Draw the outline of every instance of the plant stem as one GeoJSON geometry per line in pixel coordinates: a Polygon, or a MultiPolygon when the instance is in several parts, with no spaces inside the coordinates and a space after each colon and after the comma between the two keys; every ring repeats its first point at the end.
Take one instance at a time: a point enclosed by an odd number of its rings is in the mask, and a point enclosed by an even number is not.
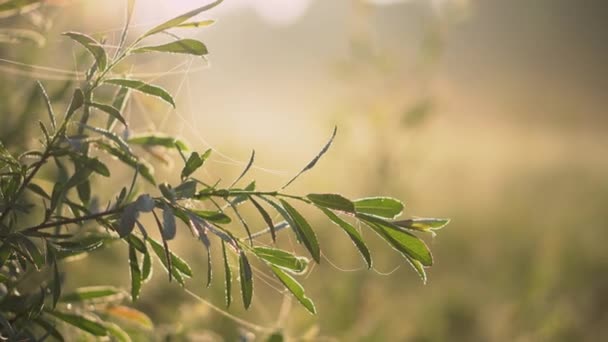
{"type": "Polygon", "coordinates": [[[70,224],[77,223],[90,220],[98,219],[107,216],[119,213],[123,211],[124,207],[116,208],[102,212],[84,216],[52,222],[48,222],[24,229],[22,232],[26,232],[37,231],[42,229],[60,226],[70,224]]]}

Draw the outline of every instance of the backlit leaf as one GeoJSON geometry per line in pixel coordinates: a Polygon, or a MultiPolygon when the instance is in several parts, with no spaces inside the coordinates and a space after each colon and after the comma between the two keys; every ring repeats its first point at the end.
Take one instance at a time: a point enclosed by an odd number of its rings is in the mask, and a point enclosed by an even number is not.
{"type": "Polygon", "coordinates": [[[310,194],[305,196],[312,202],[318,206],[329,209],[342,211],[352,213],[355,211],[355,206],[352,201],[338,194],[310,194]]]}
{"type": "Polygon", "coordinates": [[[386,218],[392,219],[400,215],[404,208],[402,202],[396,199],[388,197],[371,197],[355,200],[354,203],[356,212],[386,218]]]}
{"type": "Polygon", "coordinates": [[[318,263],[320,262],[320,250],[316,235],[309,224],[301,214],[293,207],[287,202],[281,199],[280,201],[283,207],[287,212],[292,219],[295,226],[293,228],[297,230],[302,241],[311,254],[314,260],[318,263]]]}
{"type": "Polygon", "coordinates": [[[165,101],[175,108],[175,103],[171,95],[164,89],[158,86],[148,84],[138,80],[128,79],[109,79],[104,81],[104,83],[109,84],[125,87],[153,96],[157,97],[165,101]]]}
{"type": "Polygon", "coordinates": [[[253,293],[253,276],[250,264],[244,252],[241,251],[239,257],[239,268],[241,288],[243,301],[245,309],[248,309],[251,304],[252,297],[253,293]]]}
{"type": "Polygon", "coordinates": [[[279,268],[271,265],[271,269],[275,275],[283,284],[296,298],[312,315],[316,314],[316,309],[314,304],[311,299],[306,296],[303,288],[293,277],[288,274],[284,272],[279,268]]]}
{"type": "Polygon", "coordinates": [[[76,41],[85,47],[94,57],[97,63],[98,69],[101,71],[105,70],[107,62],[107,55],[101,44],[91,37],[85,34],[77,32],[66,32],[62,34],[67,36],[76,41]]]}
{"type": "Polygon", "coordinates": [[[147,46],[138,48],[132,51],[132,53],[160,52],[186,54],[198,56],[202,56],[208,54],[207,47],[201,42],[197,40],[193,39],[181,39],[166,44],[154,46],[147,46]]]}

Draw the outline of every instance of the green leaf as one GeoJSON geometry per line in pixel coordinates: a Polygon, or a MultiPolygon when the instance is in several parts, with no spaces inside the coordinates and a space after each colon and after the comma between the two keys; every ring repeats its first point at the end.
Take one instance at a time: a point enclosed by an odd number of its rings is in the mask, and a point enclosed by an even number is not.
{"type": "MultiPolygon", "coordinates": [[[[68,122],[71,118],[74,113],[81,107],[83,106],[84,102],[84,94],[81,89],[76,89],[73,94],[71,102],[66,111],[64,122],[68,122]]],[[[65,125],[64,128],[65,130],[65,125]]]]}
{"type": "MultiPolygon", "coordinates": [[[[123,112],[128,99],[130,94],[130,88],[120,87],[117,91],[113,97],[112,107],[116,108],[119,112],[123,112]]],[[[108,120],[106,125],[106,129],[111,131],[116,120],[117,119],[109,115],[108,120]]]]}
{"type": "MultiPolygon", "coordinates": [[[[169,252],[171,258],[172,268],[177,271],[181,274],[187,277],[192,277],[193,275],[192,271],[189,265],[182,259],[172,252],[169,252]]],[[[148,240],[153,249],[159,258],[163,263],[167,267],[165,257],[164,259],[165,250],[163,246],[153,239],[149,238],[148,240]]]]}
{"type": "Polygon", "coordinates": [[[250,264],[244,252],[241,251],[239,257],[239,266],[241,288],[243,301],[245,309],[248,309],[251,304],[253,292],[253,276],[250,264]]]}
{"type": "Polygon", "coordinates": [[[165,44],[154,46],[147,46],[138,48],[132,51],[132,53],[162,52],[171,53],[186,54],[198,56],[203,56],[209,53],[208,52],[207,47],[201,42],[197,40],[193,39],[182,39],[165,44]]]}
{"type": "Polygon", "coordinates": [[[177,26],[183,23],[189,19],[204,11],[206,11],[220,4],[224,0],[218,0],[209,4],[195,9],[176,17],[161,24],[151,29],[142,35],[137,41],[149,36],[166,30],[177,26]]]}
{"type": "Polygon", "coordinates": [[[110,105],[93,102],[89,102],[88,105],[92,107],[100,110],[106,113],[115,119],[121,122],[124,126],[128,126],[127,122],[126,121],[123,117],[118,109],[110,105]]]}
{"type": "Polygon", "coordinates": [[[0,3],[0,13],[2,12],[11,11],[15,11],[31,5],[37,4],[41,2],[41,0],[9,0],[2,3],[0,3]]]}
{"type": "Polygon", "coordinates": [[[194,28],[205,27],[213,25],[216,22],[213,20],[201,20],[203,21],[189,22],[180,24],[174,27],[177,28],[194,28]]]}
{"type": "Polygon", "coordinates": [[[380,217],[392,219],[400,215],[404,208],[402,202],[396,199],[388,197],[370,197],[359,199],[354,201],[355,207],[356,212],[359,213],[377,216],[380,217]]]}
{"type": "Polygon", "coordinates": [[[294,181],[302,174],[307,171],[313,168],[321,157],[325,154],[331,145],[336,135],[337,131],[337,125],[334,129],[332,134],[329,140],[324,146],[321,150],[306,166],[289,181],[283,186],[280,188],[282,189],[286,188],[288,186],[294,181]]]}
{"type": "Polygon", "coordinates": [[[296,298],[312,315],[316,314],[316,309],[314,304],[311,299],[306,296],[303,288],[293,277],[288,274],[284,272],[279,268],[271,265],[271,269],[275,275],[283,284],[296,298]]]}
{"type": "Polygon", "coordinates": [[[357,248],[367,264],[368,268],[372,268],[372,260],[370,252],[363,240],[360,234],[351,224],[346,221],[342,219],[332,212],[324,208],[320,208],[325,214],[328,218],[344,230],[348,235],[357,248]]]}
{"type": "Polygon", "coordinates": [[[151,212],[155,207],[155,203],[153,198],[148,194],[143,194],[138,197],[134,203],[138,211],[143,212],[151,212]]]}
{"type": "Polygon", "coordinates": [[[46,91],[44,87],[41,82],[38,81],[37,84],[41,91],[47,110],[53,131],[57,130],[56,129],[56,116],[52,107],[50,100],[46,91]]]}
{"type": "Polygon", "coordinates": [[[394,248],[400,252],[405,256],[420,261],[423,266],[432,266],[433,260],[430,250],[422,240],[402,228],[384,220],[373,216],[362,214],[358,214],[357,217],[363,221],[374,230],[390,244],[394,248]]]}
{"type": "Polygon", "coordinates": [[[111,316],[130,323],[134,323],[145,330],[150,331],[154,329],[154,326],[151,320],[147,315],[140,311],[133,308],[128,307],[121,305],[116,305],[106,308],[105,311],[106,313],[111,316]]]}
{"type": "Polygon", "coordinates": [[[426,271],[425,273],[424,267],[421,262],[410,257],[406,255],[405,257],[410,264],[418,274],[423,282],[423,284],[426,284],[427,280],[426,271]]]}
{"type": "Polygon", "coordinates": [[[98,70],[103,71],[106,69],[107,61],[107,55],[101,44],[91,37],[85,34],[77,32],[66,32],[62,34],[67,36],[84,46],[94,57],[97,63],[98,70]]]}
{"type": "Polygon", "coordinates": [[[238,181],[242,179],[249,170],[253,164],[255,157],[255,150],[253,150],[249,160],[246,166],[242,172],[233,182],[229,187],[230,188],[232,188],[238,181]]]}
{"type": "Polygon", "coordinates": [[[141,278],[144,283],[150,280],[153,272],[151,259],[150,254],[147,248],[146,247],[144,254],[143,253],[142,271],[141,278]]]}
{"type": "Polygon", "coordinates": [[[305,271],[308,264],[308,259],[303,257],[299,257],[292,254],[286,251],[280,249],[264,247],[254,247],[253,250],[256,255],[257,256],[267,262],[275,266],[280,267],[289,271],[297,273],[301,273],[305,271]]]}
{"type": "Polygon", "coordinates": [[[139,264],[137,258],[136,250],[133,246],[129,246],[129,259],[131,282],[131,297],[133,302],[137,300],[139,296],[141,290],[142,282],[142,273],[139,267],[139,264]]]}
{"type": "Polygon", "coordinates": [[[164,240],[170,240],[174,238],[176,234],[176,224],[175,217],[173,211],[169,206],[165,204],[162,209],[163,211],[163,228],[162,232],[164,240]]]}
{"type": "Polygon", "coordinates": [[[329,209],[342,211],[351,213],[355,213],[355,206],[352,201],[338,194],[308,194],[306,197],[312,202],[318,206],[329,209]]]}
{"type": "Polygon", "coordinates": [[[73,326],[89,333],[95,336],[108,336],[108,330],[101,324],[91,320],[79,315],[64,313],[57,311],[51,311],[50,314],[55,317],[73,326]]]}
{"type": "Polygon", "coordinates": [[[216,223],[221,224],[227,224],[231,222],[231,218],[225,214],[221,212],[216,211],[196,210],[191,209],[190,211],[197,216],[205,220],[216,223]]]}
{"type": "Polygon", "coordinates": [[[131,203],[125,207],[121,214],[120,219],[117,226],[116,225],[116,230],[120,237],[122,238],[130,234],[134,228],[137,219],[139,215],[139,213],[137,209],[137,205],[135,203],[131,203]]]}
{"type": "Polygon", "coordinates": [[[173,189],[173,190],[175,194],[176,198],[193,198],[196,194],[196,188],[198,183],[196,181],[192,180],[188,180],[179,185],[173,189]]]}
{"type": "Polygon", "coordinates": [[[165,101],[170,104],[175,108],[175,103],[171,95],[164,89],[160,87],[153,85],[148,84],[138,80],[128,79],[109,79],[104,81],[104,83],[109,84],[130,88],[149,95],[157,97],[165,101]]]}
{"type": "Polygon", "coordinates": [[[96,145],[103,150],[116,157],[121,161],[127,165],[139,171],[140,174],[149,182],[154,185],[157,185],[152,174],[153,172],[151,168],[133,156],[128,154],[123,151],[108,144],[104,142],[97,141],[96,145]]]}
{"type": "Polygon", "coordinates": [[[228,261],[228,257],[226,251],[226,247],[224,241],[222,241],[222,250],[224,262],[225,278],[225,292],[226,306],[229,307],[231,303],[232,299],[232,295],[231,291],[232,285],[232,272],[228,261]]]}
{"type": "Polygon", "coordinates": [[[287,212],[291,218],[295,226],[293,228],[297,231],[300,238],[304,244],[311,254],[314,260],[318,263],[320,263],[320,250],[318,242],[315,234],[311,227],[302,215],[293,207],[287,202],[281,199],[280,201],[283,207],[287,212]]]}
{"type": "Polygon", "coordinates": [[[204,164],[205,160],[209,157],[211,153],[211,149],[208,149],[203,155],[199,155],[197,152],[193,152],[189,157],[181,173],[181,178],[183,179],[188,177],[204,164]]]}
{"type": "MultiPolygon", "coordinates": [[[[45,45],[46,41],[45,37],[41,34],[33,30],[26,29],[8,28],[0,28],[0,44],[19,44],[28,42],[33,43],[38,47],[42,47],[45,45]]],[[[1,13],[0,17],[2,17],[1,13]]]]}
{"type": "Polygon", "coordinates": [[[124,331],[121,327],[114,323],[110,322],[105,322],[103,323],[104,327],[108,330],[109,335],[111,335],[114,339],[112,340],[115,340],[119,342],[130,342],[132,341],[130,337],[127,332],[124,331]]]}
{"type": "Polygon", "coordinates": [[[249,196],[249,199],[261,215],[266,223],[271,234],[272,239],[275,243],[276,241],[276,233],[274,228],[274,224],[270,216],[266,210],[251,196],[249,196]]]}
{"type": "Polygon", "coordinates": [[[96,301],[100,300],[105,301],[110,301],[119,300],[124,297],[124,293],[121,289],[111,286],[92,286],[88,287],[82,287],[75,290],[74,292],[64,295],[61,301],[64,302],[73,302],[92,301],[96,301]]]}
{"type": "Polygon", "coordinates": [[[79,198],[82,202],[83,203],[87,203],[90,201],[91,195],[91,185],[89,180],[87,178],[87,180],[77,185],[77,190],[79,198]]]}
{"type": "Polygon", "coordinates": [[[427,232],[432,232],[441,229],[447,225],[450,221],[449,219],[435,218],[413,218],[415,219],[410,219],[392,222],[394,224],[403,228],[427,232]]]}
{"type": "Polygon", "coordinates": [[[141,145],[148,146],[161,146],[167,148],[178,148],[184,151],[188,151],[188,146],[182,141],[176,138],[167,136],[161,136],[153,134],[145,134],[132,137],[127,141],[131,144],[141,145]]]}
{"type": "Polygon", "coordinates": [[[45,258],[42,254],[38,248],[31,240],[26,237],[21,235],[17,235],[19,244],[25,249],[25,253],[27,253],[29,261],[35,266],[36,270],[40,270],[44,266],[45,262],[45,258]]]}
{"type": "Polygon", "coordinates": [[[38,185],[30,182],[27,186],[27,190],[28,189],[42,197],[47,198],[45,199],[50,199],[50,196],[46,193],[47,192],[38,185]]]}

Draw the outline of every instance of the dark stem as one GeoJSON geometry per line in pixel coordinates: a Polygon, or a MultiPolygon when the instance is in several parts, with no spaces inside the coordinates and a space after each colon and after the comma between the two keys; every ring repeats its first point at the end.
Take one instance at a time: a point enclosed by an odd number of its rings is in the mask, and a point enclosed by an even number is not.
{"type": "Polygon", "coordinates": [[[111,215],[119,213],[123,211],[124,207],[119,207],[121,208],[116,208],[106,211],[94,214],[58,221],[52,222],[48,222],[35,226],[27,228],[21,232],[24,233],[41,230],[42,229],[60,226],[70,224],[78,223],[86,221],[98,219],[111,215]]]}

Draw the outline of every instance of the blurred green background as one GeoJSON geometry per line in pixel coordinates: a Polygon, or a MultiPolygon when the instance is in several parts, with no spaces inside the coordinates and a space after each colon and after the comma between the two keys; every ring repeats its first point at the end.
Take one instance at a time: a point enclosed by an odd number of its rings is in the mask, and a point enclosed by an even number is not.
{"type": "MultiPolygon", "coordinates": [[[[352,198],[382,193],[405,200],[407,216],[451,217],[452,223],[429,241],[437,261],[425,286],[400,256],[368,233],[376,268],[366,271],[354,247],[342,233],[311,212],[326,257],[302,283],[318,306],[318,317],[312,317],[262,278],[256,278],[256,293],[250,313],[235,306],[227,312],[262,327],[281,328],[292,338],[382,341],[600,341],[608,335],[608,256],[606,252],[608,187],[606,92],[608,85],[608,3],[604,1],[526,0],[348,1],[227,1],[207,15],[218,23],[199,31],[183,33],[201,38],[211,50],[207,61],[177,57],[141,58],[129,72],[167,87],[178,97],[176,111],[145,97],[137,97],[127,109],[133,132],[158,131],[178,134],[199,150],[211,147],[216,150],[204,176],[210,181],[237,176],[255,147],[258,167],[245,180],[258,179],[259,189],[273,189],[286,181],[317,153],[335,124],[340,128],[333,147],[316,168],[292,186],[291,192],[338,192],[352,198]]],[[[53,1],[44,12],[0,20],[1,27],[34,26],[46,36],[44,48],[26,44],[0,46],[0,138],[15,149],[37,143],[28,133],[37,128],[24,119],[36,114],[43,102],[30,95],[38,78],[57,94],[67,82],[75,82],[87,66],[78,48],[58,34],[70,29],[107,36],[109,45],[116,40],[123,18],[123,1],[103,1],[53,1]],[[23,67],[12,62],[21,62],[53,69],[23,67]]],[[[246,330],[263,337],[264,333],[245,328],[188,295],[158,272],[153,283],[144,288],[140,302],[135,305],[149,314],[158,327],[155,337],[173,335],[175,340],[234,340],[246,330]]],[[[127,263],[118,247],[71,265],[67,286],[102,284],[129,284],[127,263]]],[[[204,288],[205,251],[184,233],[171,247],[193,263],[199,275],[190,282],[190,289],[213,304],[223,308],[223,277],[219,268],[212,288],[204,288]]],[[[156,0],[137,2],[133,34],[202,2],[156,0]]],[[[180,165],[157,163],[156,173],[175,180],[180,165]]],[[[294,243],[285,236],[279,243],[289,249],[294,243]]],[[[127,173],[115,179],[118,185],[131,179],[127,173]]],[[[251,214],[253,225],[264,225],[251,214]]]]}

